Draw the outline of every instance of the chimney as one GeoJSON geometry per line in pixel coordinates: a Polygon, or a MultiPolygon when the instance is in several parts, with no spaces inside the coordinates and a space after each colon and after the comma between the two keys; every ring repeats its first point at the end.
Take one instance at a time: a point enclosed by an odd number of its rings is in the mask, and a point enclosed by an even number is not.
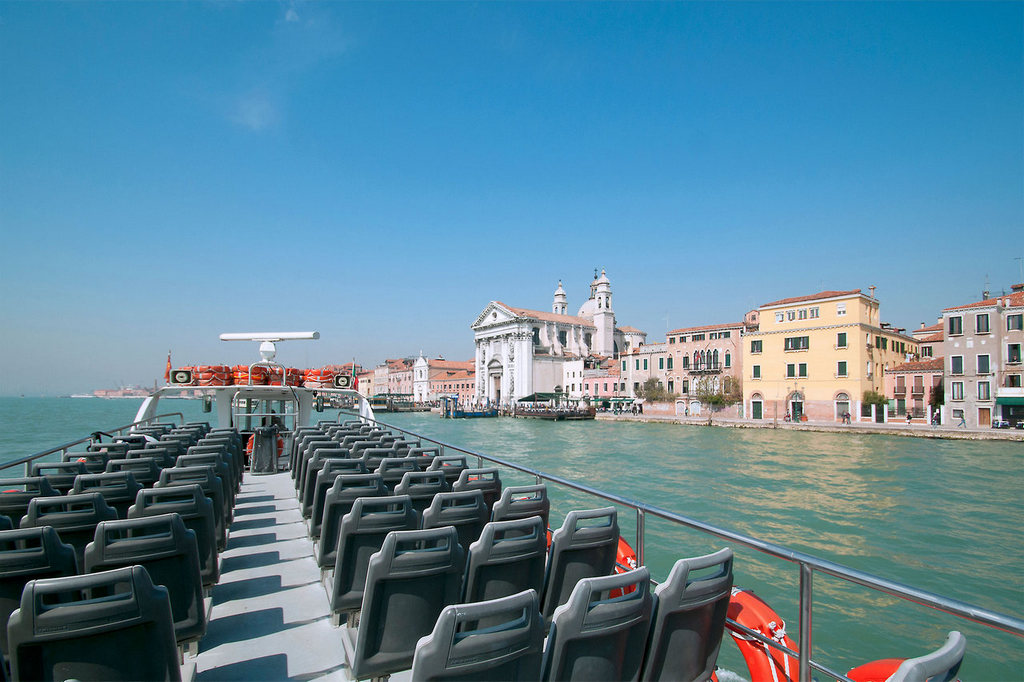
{"type": "Polygon", "coordinates": [[[982,300],[988,300],[990,295],[990,291],[986,289],[982,293],[982,300]]]}
{"type": "Polygon", "coordinates": [[[872,299],[875,298],[875,291],[877,287],[873,285],[872,285],[868,287],[870,292],[870,296],[872,299]]]}
{"type": "Polygon", "coordinates": [[[925,321],[920,323],[920,328],[923,329],[926,327],[925,321]]]}

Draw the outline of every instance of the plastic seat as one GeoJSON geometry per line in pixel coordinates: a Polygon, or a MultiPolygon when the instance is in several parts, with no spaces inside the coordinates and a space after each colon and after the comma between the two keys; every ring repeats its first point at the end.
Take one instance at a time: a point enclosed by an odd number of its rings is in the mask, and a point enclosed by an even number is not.
{"type": "Polygon", "coordinates": [[[130,459],[118,459],[107,461],[106,470],[109,473],[124,471],[130,472],[138,483],[145,488],[150,487],[159,479],[161,469],[157,464],[155,459],[151,457],[141,457],[130,459]]]}
{"type": "Polygon", "coordinates": [[[458,680],[477,681],[538,680],[540,675],[544,634],[543,620],[539,613],[538,596],[532,589],[511,596],[479,603],[448,606],[443,609],[430,635],[419,640],[414,653],[411,676],[413,680],[428,682],[458,680]],[[497,622],[493,627],[482,627],[480,622],[497,622]]]}
{"type": "Polygon", "coordinates": [[[97,452],[106,453],[110,459],[123,459],[127,451],[130,447],[129,443],[121,441],[122,442],[107,442],[109,443],[98,442],[90,444],[87,448],[89,452],[97,452]]]}
{"type": "Polygon", "coordinates": [[[405,474],[418,472],[414,462],[406,458],[387,457],[381,460],[375,471],[382,476],[385,485],[389,490],[394,491],[395,487],[401,482],[405,474]]]}
{"type": "Polygon", "coordinates": [[[300,454],[297,462],[299,469],[295,483],[295,488],[297,492],[301,493],[305,484],[309,461],[320,447],[335,449],[340,448],[340,444],[336,441],[325,438],[319,438],[308,441],[304,449],[300,454]]]}
{"type": "Polygon", "coordinates": [[[199,557],[201,581],[204,587],[211,587],[219,581],[218,539],[214,515],[213,504],[198,484],[178,485],[161,488],[145,489],[139,492],[135,505],[129,508],[128,518],[132,519],[176,513],[180,516],[186,527],[195,533],[199,557]]]}
{"type": "Polygon", "coordinates": [[[548,526],[550,501],[547,495],[547,486],[542,484],[523,486],[513,486],[505,488],[502,492],[500,498],[495,504],[492,511],[492,521],[499,521],[526,518],[533,516],[540,516],[546,529],[548,526]]]}
{"type": "Polygon", "coordinates": [[[167,588],[169,597],[176,641],[180,644],[203,637],[207,627],[196,535],[184,525],[182,518],[175,513],[123,520],[102,522],[97,526],[94,541],[87,546],[85,554],[84,574],[138,564],[146,568],[153,583],[167,588]]]}
{"type": "Polygon", "coordinates": [[[409,495],[412,501],[413,507],[420,515],[431,505],[435,494],[447,492],[448,488],[443,472],[437,471],[430,472],[418,471],[406,471],[400,482],[394,489],[395,495],[409,495]]]}
{"type": "Polygon", "coordinates": [[[61,494],[66,494],[73,488],[75,476],[88,473],[85,462],[32,462],[30,473],[32,477],[39,476],[44,476],[48,481],[54,490],[61,494]]]}
{"type": "Polygon", "coordinates": [[[145,435],[135,433],[125,435],[117,436],[114,440],[115,443],[129,443],[129,450],[139,448],[139,449],[144,448],[149,441],[145,435]]]}
{"type": "Polygon", "coordinates": [[[395,452],[390,448],[382,448],[374,446],[375,447],[362,448],[352,454],[353,458],[358,458],[364,460],[369,471],[376,471],[385,459],[391,459],[395,458],[395,452]]]}
{"type": "Polygon", "coordinates": [[[216,475],[222,480],[224,496],[224,502],[227,510],[234,509],[236,490],[233,472],[228,464],[219,453],[207,453],[205,454],[188,454],[180,456],[175,464],[175,468],[182,468],[204,466],[212,467],[216,475]]]}
{"type": "Polygon", "coordinates": [[[195,467],[173,467],[161,470],[160,480],[155,484],[154,488],[162,488],[172,486],[198,484],[202,489],[204,494],[212,501],[218,549],[222,550],[226,547],[227,537],[226,529],[229,522],[229,512],[226,507],[225,498],[222,479],[215,474],[213,467],[207,466],[197,466],[195,467]]]}
{"type": "Polygon", "coordinates": [[[101,573],[30,581],[24,589],[19,608],[12,615],[8,625],[12,677],[24,680],[63,680],[68,679],[120,681],[125,680],[180,680],[180,669],[167,590],[153,585],[146,570],[138,565],[101,573]],[[93,592],[101,592],[110,596],[92,598],[93,592]]]}
{"type": "Polygon", "coordinates": [[[322,469],[317,472],[313,487],[312,504],[310,512],[309,536],[314,539],[319,538],[323,522],[327,494],[337,478],[342,475],[363,474],[367,473],[362,460],[338,459],[331,458],[324,460],[322,469]]]}
{"type": "Polygon", "coordinates": [[[320,535],[317,545],[317,560],[320,568],[333,568],[336,562],[338,539],[342,520],[351,510],[355,500],[364,497],[379,497],[387,495],[387,491],[380,476],[375,474],[344,474],[336,478],[332,486],[325,495],[324,509],[321,519],[320,535]]]}
{"type": "Polygon", "coordinates": [[[445,473],[446,479],[450,488],[457,482],[462,471],[468,469],[467,458],[463,455],[441,456],[435,453],[432,458],[428,451],[440,452],[438,448],[422,448],[410,450],[409,457],[420,456],[431,457],[429,465],[426,470],[431,471],[440,470],[445,473]]]}
{"type": "Polygon", "coordinates": [[[349,514],[342,519],[338,535],[337,548],[330,603],[332,613],[339,614],[354,611],[360,608],[370,557],[381,548],[387,535],[393,531],[418,529],[419,517],[412,507],[410,497],[403,495],[396,496],[373,497],[356,499],[349,514]]]}
{"type": "Polygon", "coordinates": [[[475,469],[466,469],[460,472],[459,477],[452,486],[452,490],[458,492],[469,490],[479,490],[483,493],[485,502],[489,510],[493,508],[494,504],[499,497],[502,489],[500,477],[497,468],[479,468],[475,469]]]}
{"type": "Polygon", "coordinates": [[[529,589],[539,592],[543,588],[547,551],[547,533],[539,516],[530,518],[486,523],[479,539],[470,545],[462,602],[467,603],[490,600],[511,595],[529,589]]]}
{"type": "Polygon", "coordinates": [[[655,590],[651,629],[644,660],[642,678],[646,680],[667,680],[702,681],[711,679],[720,648],[733,581],[733,551],[726,548],[709,555],[681,559],[674,565],[666,581],[655,590]]]}
{"type": "MultiPolygon", "coordinates": [[[[241,487],[242,468],[238,463],[234,454],[226,443],[216,443],[214,444],[199,444],[189,447],[184,457],[202,455],[206,456],[215,455],[225,464],[231,491],[236,496],[241,487]]],[[[189,464],[181,462],[179,457],[178,464],[184,466],[189,464]]]]}
{"type": "Polygon", "coordinates": [[[456,528],[460,544],[468,552],[471,544],[478,539],[489,518],[489,511],[484,501],[483,493],[477,489],[463,492],[446,492],[436,494],[422,516],[421,527],[432,528],[450,525],[456,528]]]}
{"type": "MultiPolygon", "coordinates": [[[[23,589],[29,580],[78,574],[74,548],[68,544],[62,543],[55,529],[49,526],[42,527],[0,531],[0,621],[6,623],[13,611],[19,607],[23,589]]],[[[0,627],[0,651],[5,658],[9,655],[6,627],[0,627]]]]}
{"type": "Polygon", "coordinates": [[[650,626],[653,601],[650,592],[649,572],[645,566],[625,573],[595,578],[586,578],[577,583],[567,602],[557,609],[552,617],[541,680],[612,680],[635,681],[639,679],[650,626]],[[611,592],[621,592],[620,596],[612,597],[611,592]]]}
{"type": "Polygon", "coordinates": [[[115,472],[94,474],[83,474],[76,477],[72,490],[72,494],[78,494],[90,492],[97,492],[101,494],[109,506],[116,510],[118,518],[127,518],[128,509],[134,502],[138,491],[142,489],[142,485],[138,483],[130,471],[115,472]]]}
{"type": "Polygon", "coordinates": [[[130,449],[126,454],[126,459],[143,458],[151,458],[155,460],[160,468],[168,468],[173,466],[175,462],[175,458],[171,451],[166,448],[160,447],[130,449]]]}
{"type": "Polygon", "coordinates": [[[30,477],[8,478],[0,479],[0,515],[9,519],[13,528],[18,528],[22,517],[27,513],[30,500],[36,497],[47,497],[54,496],[59,494],[50,484],[47,478],[43,476],[32,476],[30,477]]]}
{"type": "Polygon", "coordinates": [[[956,679],[966,651],[966,639],[963,634],[957,631],[950,631],[942,647],[931,653],[903,661],[887,682],[950,682],[956,679]]]}
{"type": "Polygon", "coordinates": [[[619,537],[616,511],[613,506],[599,509],[569,512],[562,526],[552,534],[548,564],[545,577],[541,611],[546,619],[550,618],[556,608],[567,600],[577,582],[584,578],[610,575],[614,569],[619,537]]]}
{"type": "Polygon", "coordinates": [[[299,488],[297,494],[300,504],[300,512],[304,517],[309,518],[311,514],[316,486],[317,476],[327,461],[359,462],[359,464],[352,464],[351,473],[357,473],[365,467],[360,460],[352,460],[347,457],[347,451],[340,448],[322,448],[316,450],[312,457],[308,460],[304,474],[304,479],[299,488]]]}
{"type": "Polygon", "coordinates": [[[182,439],[172,438],[167,440],[161,440],[154,443],[147,443],[144,449],[157,448],[157,447],[166,449],[175,460],[180,456],[186,453],[188,447],[193,444],[190,439],[182,439]]]}
{"type": "Polygon", "coordinates": [[[96,526],[102,521],[113,520],[117,517],[116,511],[108,505],[101,494],[96,491],[73,495],[36,498],[30,501],[28,509],[20,524],[20,528],[32,528],[44,526],[53,526],[63,542],[72,546],[75,550],[78,567],[84,566],[83,556],[86,545],[93,540],[96,526]]]}
{"type": "Polygon", "coordinates": [[[388,533],[379,552],[373,555],[368,567],[352,666],[353,676],[360,679],[378,676],[410,668],[418,639],[430,634],[443,608],[457,602],[465,559],[464,551],[459,544],[454,528],[443,527],[434,529],[399,531],[388,533]]]}
{"type": "Polygon", "coordinates": [[[226,450],[228,457],[228,462],[235,474],[236,486],[240,490],[244,469],[244,448],[240,438],[237,434],[225,434],[209,434],[192,447],[197,454],[205,452],[205,448],[212,447],[221,447],[226,450]]]}
{"type": "Polygon", "coordinates": [[[105,471],[106,464],[111,458],[109,453],[102,451],[89,451],[87,452],[64,452],[61,458],[61,462],[81,462],[85,464],[88,473],[101,473],[105,471]]]}

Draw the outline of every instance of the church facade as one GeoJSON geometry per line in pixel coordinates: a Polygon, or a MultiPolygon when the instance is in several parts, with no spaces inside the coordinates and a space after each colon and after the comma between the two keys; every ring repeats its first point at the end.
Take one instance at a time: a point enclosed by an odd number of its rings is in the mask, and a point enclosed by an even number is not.
{"type": "Polygon", "coordinates": [[[575,315],[569,315],[567,295],[560,281],[555,292],[550,312],[514,307],[498,301],[491,301],[470,327],[474,330],[476,373],[475,399],[480,403],[508,405],[523,397],[536,393],[562,392],[574,397],[583,396],[583,381],[567,381],[570,375],[596,359],[612,358],[646,341],[646,333],[632,328],[618,328],[613,307],[611,285],[604,271],[590,284],[590,295],[575,315]]]}

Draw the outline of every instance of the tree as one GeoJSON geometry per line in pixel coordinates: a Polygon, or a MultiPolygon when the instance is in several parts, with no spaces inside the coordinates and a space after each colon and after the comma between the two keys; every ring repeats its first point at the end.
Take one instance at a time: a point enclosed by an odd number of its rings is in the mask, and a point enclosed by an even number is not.
{"type": "Polygon", "coordinates": [[[866,405],[874,404],[879,405],[888,405],[888,399],[884,394],[871,390],[866,390],[863,395],[862,403],[866,405]]]}
{"type": "Polygon", "coordinates": [[[653,401],[662,401],[671,399],[674,394],[669,393],[663,386],[661,382],[656,378],[652,377],[644,382],[637,390],[637,397],[653,401]]]}
{"type": "Polygon", "coordinates": [[[732,381],[730,377],[725,377],[722,382],[716,382],[714,378],[709,376],[703,376],[694,383],[692,395],[702,403],[716,409],[739,402],[742,398],[741,388],[739,382],[732,381]]]}
{"type": "Polygon", "coordinates": [[[944,382],[941,381],[933,386],[930,394],[929,403],[934,410],[938,410],[944,403],[944,382]]]}

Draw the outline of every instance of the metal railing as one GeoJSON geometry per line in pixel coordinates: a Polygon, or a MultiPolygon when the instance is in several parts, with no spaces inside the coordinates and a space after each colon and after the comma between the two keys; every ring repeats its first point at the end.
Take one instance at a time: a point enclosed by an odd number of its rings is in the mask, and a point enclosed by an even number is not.
{"type": "Polygon", "coordinates": [[[61,457],[73,447],[80,444],[88,442],[90,445],[98,440],[95,436],[100,433],[114,435],[118,435],[140,424],[158,423],[160,419],[168,417],[178,417],[180,422],[184,422],[184,415],[180,412],[171,412],[151,417],[103,432],[97,431],[88,436],[72,441],[14,460],[0,464],[0,471],[8,469],[22,464],[26,465],[26,475],[28,474],[27,465],[34,461],[59,452],[61,457]]]}
{"type": "Polygon", "coordinates": [[[812,631],[813,579],[816,572],[1024,638],[1024,620],[884,578],[776,544],[700,521],[669,510],[598,489],[579,482],[438,440],[378,420],[363,417],[368,421],[436,445],[442,455],[450,451],[476,458],[479,467],[484,461],[533,476],[537,483],[548,482],[632,509],[636,514],[636,552],[638,565],[645,565],[645,520],[649,515],[797,565],[799,569],[799,652],[727,618],[727,627],[783,652],[799,660],[799,680],[810,680],[812,669],[844,682],[852,682],[843,674],[832,670],[812,659],[812,631]]]}

